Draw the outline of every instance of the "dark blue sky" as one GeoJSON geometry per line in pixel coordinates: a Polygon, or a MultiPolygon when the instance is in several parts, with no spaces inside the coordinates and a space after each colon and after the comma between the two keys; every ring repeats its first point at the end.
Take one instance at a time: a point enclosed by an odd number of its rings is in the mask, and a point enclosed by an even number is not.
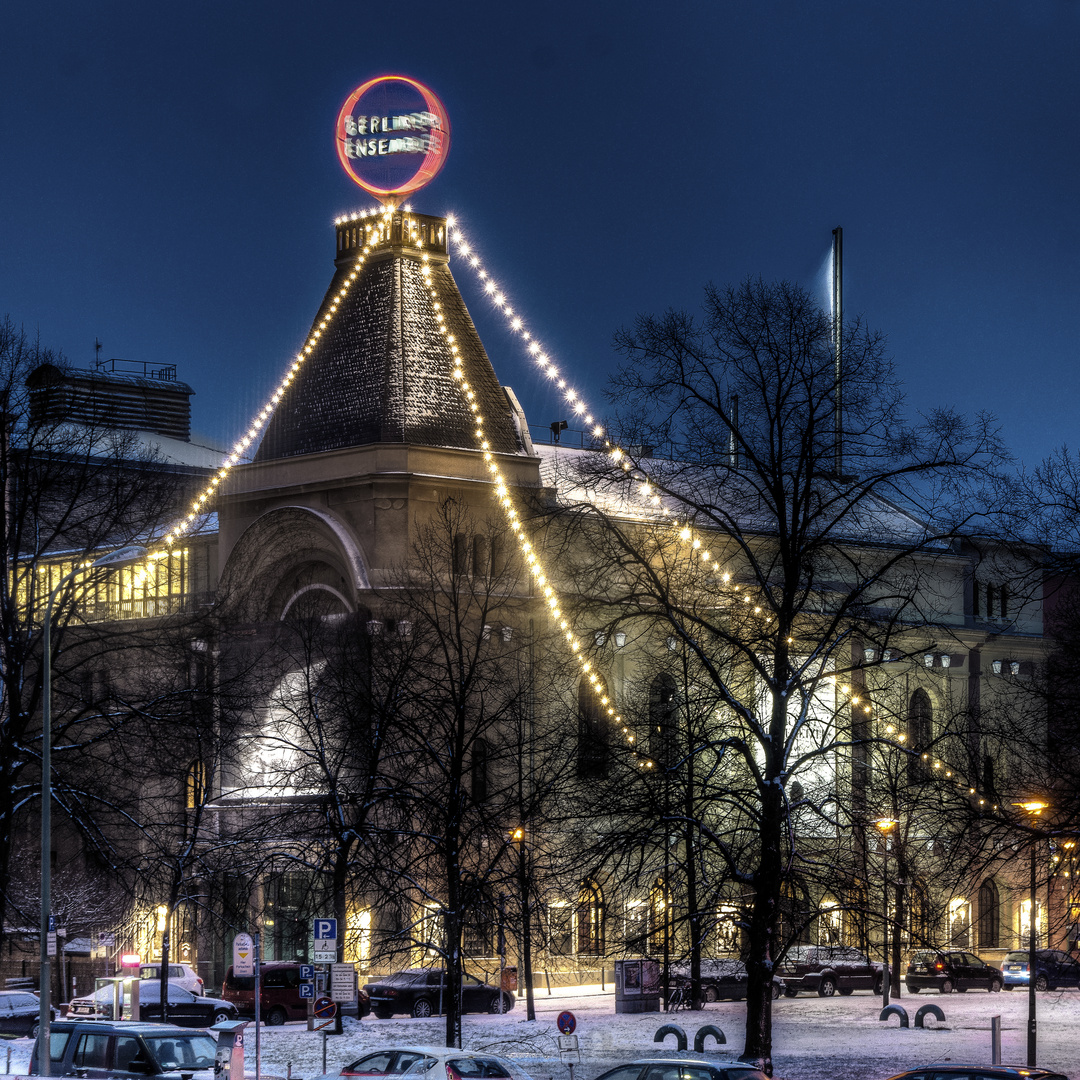
{"type": "MultiPolygon", "coordinates": [[[[1075,437],[1080,329],[1080,149],[1080,4],[1077,0],[856,2],[492,3],[193,3],[165,5],[8,0],[0,24],[0,308],[78,365],[90,366],[96,336],[105,356],[174,364],[195,390],[195,427],[223,440],[239,433],[300,345],[332,274],[334,216],[371,204],[338,165],[332,139],[338,107],[352,88],[374,74],[401,71],[430,84],[446,103],[454,131],[448,165],[412,202],[419,211],[456,214],[517,311],[594,404],[615,361],[610,335],[640,312],[699,304],[704,282],[735,282],[750,274],[816,284],[836,224],[845,231],[846,307],[886,333],[914,409],[946,404],[998,414],[1007,442],[1029,463],[1075,437]]],[[[461,265],[454,269],[502,381],[515,387],[534,426],[566,412],[461,265]]]]}

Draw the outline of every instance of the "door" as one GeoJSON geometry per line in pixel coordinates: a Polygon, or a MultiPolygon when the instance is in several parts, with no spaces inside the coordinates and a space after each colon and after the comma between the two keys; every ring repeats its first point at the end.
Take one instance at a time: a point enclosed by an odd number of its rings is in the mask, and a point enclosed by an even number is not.
{"type": "Polygon", "coordinates": [[[85,1032],[78,1036],[78,1041],[74,1049],[72,1061],[72,1072],[75,1076],[89,1078],[102,1078],[110,1076],[110,1035],[105,1033],[85,1032]]]}
{"type": "Polygon", "coordinates": [[[947,956],[947,970],[945,974],[953,983],[954,989],[966,989],[968,985],[968,974],[964,962],[963,954],[958,952],[949,952],[947,956]]]}
{"type": "Polygon", "coordinates": [[[478,1012],[487,1011],[490,993],[479,980],[472,976],[464,975],[462,981],[462,1009],[466,1012],[478,1012]]]}

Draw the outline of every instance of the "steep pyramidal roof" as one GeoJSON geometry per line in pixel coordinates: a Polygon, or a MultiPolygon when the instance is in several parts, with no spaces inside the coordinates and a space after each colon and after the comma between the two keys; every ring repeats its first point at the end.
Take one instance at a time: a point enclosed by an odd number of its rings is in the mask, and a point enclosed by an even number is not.
{"type": "Polygon", "coordinates": [[[395,443],[476,449],[475,423],[452,376],[452,355],[439,326],[430,291],[421,274],[426,253],[444,318],[460,350],[467,379],[476,394],[492,451],[517,454],[524,452],[513,408],[499,383],[448,266],[446,219],[396,210],[391,219],[371,216],[338,222],[336,272],[314,322],[329,321],[270,420],[255,460],[264,461],[375,443],[395,443]],[[359,266],[359,275],[333,313],[330,309],[350,273],[359,266]],[[364,247],[370,250],[360,263],[364,247]]]}

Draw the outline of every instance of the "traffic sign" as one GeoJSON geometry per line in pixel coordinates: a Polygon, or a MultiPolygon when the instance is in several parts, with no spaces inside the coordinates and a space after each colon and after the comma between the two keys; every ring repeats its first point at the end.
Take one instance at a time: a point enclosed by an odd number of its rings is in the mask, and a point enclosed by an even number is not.
{"type": "Polygon", "coordinates": [[[337,1005],[332,1001],[324,996],[315,1001],[313,1010],[315,1016],[321,1019],[331,1019],[336,1015],[337,1009],[337,1005]]]}
{"type": "Polygon", "coordinates": [[[313,955],[314,963],[333,963],[337,961],[337,954],[336,949],[324,951],[316,950],[313,955]]]}
{"type": "Polygon", "coordinates": [[[565,1035],[570,1035],[576,1030],[576,1019],[573,1013],[569,1011],[562,1011],[557,1018],[557,1026],[559,1031],[565,1035]]]}
{"type": "Polygon", "coordinates": [[[299,997],[302,999],[314,999],[315,995],[314,990],[315,990],[314,983],[310,982],[301,982],[299,985],[299,997]]]}
{"type": "Polygon", "coordinates": [[[330,918],[330,919],[314,919],[313,936],[317,944],[321,940],[336,941],[337,937],[337,919],[330,918]]]}
{"type": "Polygon", "coordinates": [[[253,938],[248,933],[240,933],[235,936],[233,944],[233,975],[239,977],[250,977],[254,976],[255,951],[253,938]]]}
{"type": "Polygon", "coordinates": [[[305,982],[314,980],[315,976],[315,972],[314,965],[302,964],[299,967],[299,976],[300,980],[305,982]]]}

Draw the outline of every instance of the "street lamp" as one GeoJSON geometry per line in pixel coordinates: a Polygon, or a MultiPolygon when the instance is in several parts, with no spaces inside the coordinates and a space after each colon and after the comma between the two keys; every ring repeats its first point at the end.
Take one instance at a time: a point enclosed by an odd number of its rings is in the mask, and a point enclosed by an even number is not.
{"type": "Polygon", "coordinates": [[[535,1008],[532,981],[531,936],[529,890],[525,842],[525,829],[519,826],[511,831],[511,838],[518,846],[518,871],[521,911],[522,929],[519,980],[524,980],[525,990],[527,1019],[535,1019],[535,1008]]]}
{"type": "Polygon", "coordinates": [[[1028,965],[1029,971],[1027,1043],[1027,1065],[1034,1068],[1036,1061],[1037,1039],[1036,994],[1035,990],[1037,937],[1036,931],[1036,847],[1038,836],[1034,832],[1035,820],[1050,804],[1037,800],[1031,800],[1026,802],[1013,804],[1025,812],[1031,821],[1033,832],[1030,847],[1030,876],[1028,965]]]}
{"type": "Polygon", "coordinates": [[[56,938],[52,937],[51,894],[51,751],[52,719],[51,715],[52,651],[51,635],[53,608],[58,595],[75,576],[95,570],[118,567],[138,562],[147,556],[147,548],[131,545],[110,553],[90,562],[81,564],[62,577],[49,595],[45,608],[42,633],[43,649],[42,683],[41,816],[41,910],[39,983],[40,997],[38,1048],[38,1064],[41,1075],[48,1076],[51,1071],[50,1048],[51,990],[50,937],[54,948],[56,938]]]}
{"type": "Polygon", "coordinates": [[[891,979],[890,968],[888,924],[889,920],[888,855],[889,833],[892,828],[898,824],[897,819],[889,818],[882,818],[872,822],[882,834],[883,854],[883,943],[884,963],[882,985],[882,1007],[888,1006],[890,999],[891,979]]]}

